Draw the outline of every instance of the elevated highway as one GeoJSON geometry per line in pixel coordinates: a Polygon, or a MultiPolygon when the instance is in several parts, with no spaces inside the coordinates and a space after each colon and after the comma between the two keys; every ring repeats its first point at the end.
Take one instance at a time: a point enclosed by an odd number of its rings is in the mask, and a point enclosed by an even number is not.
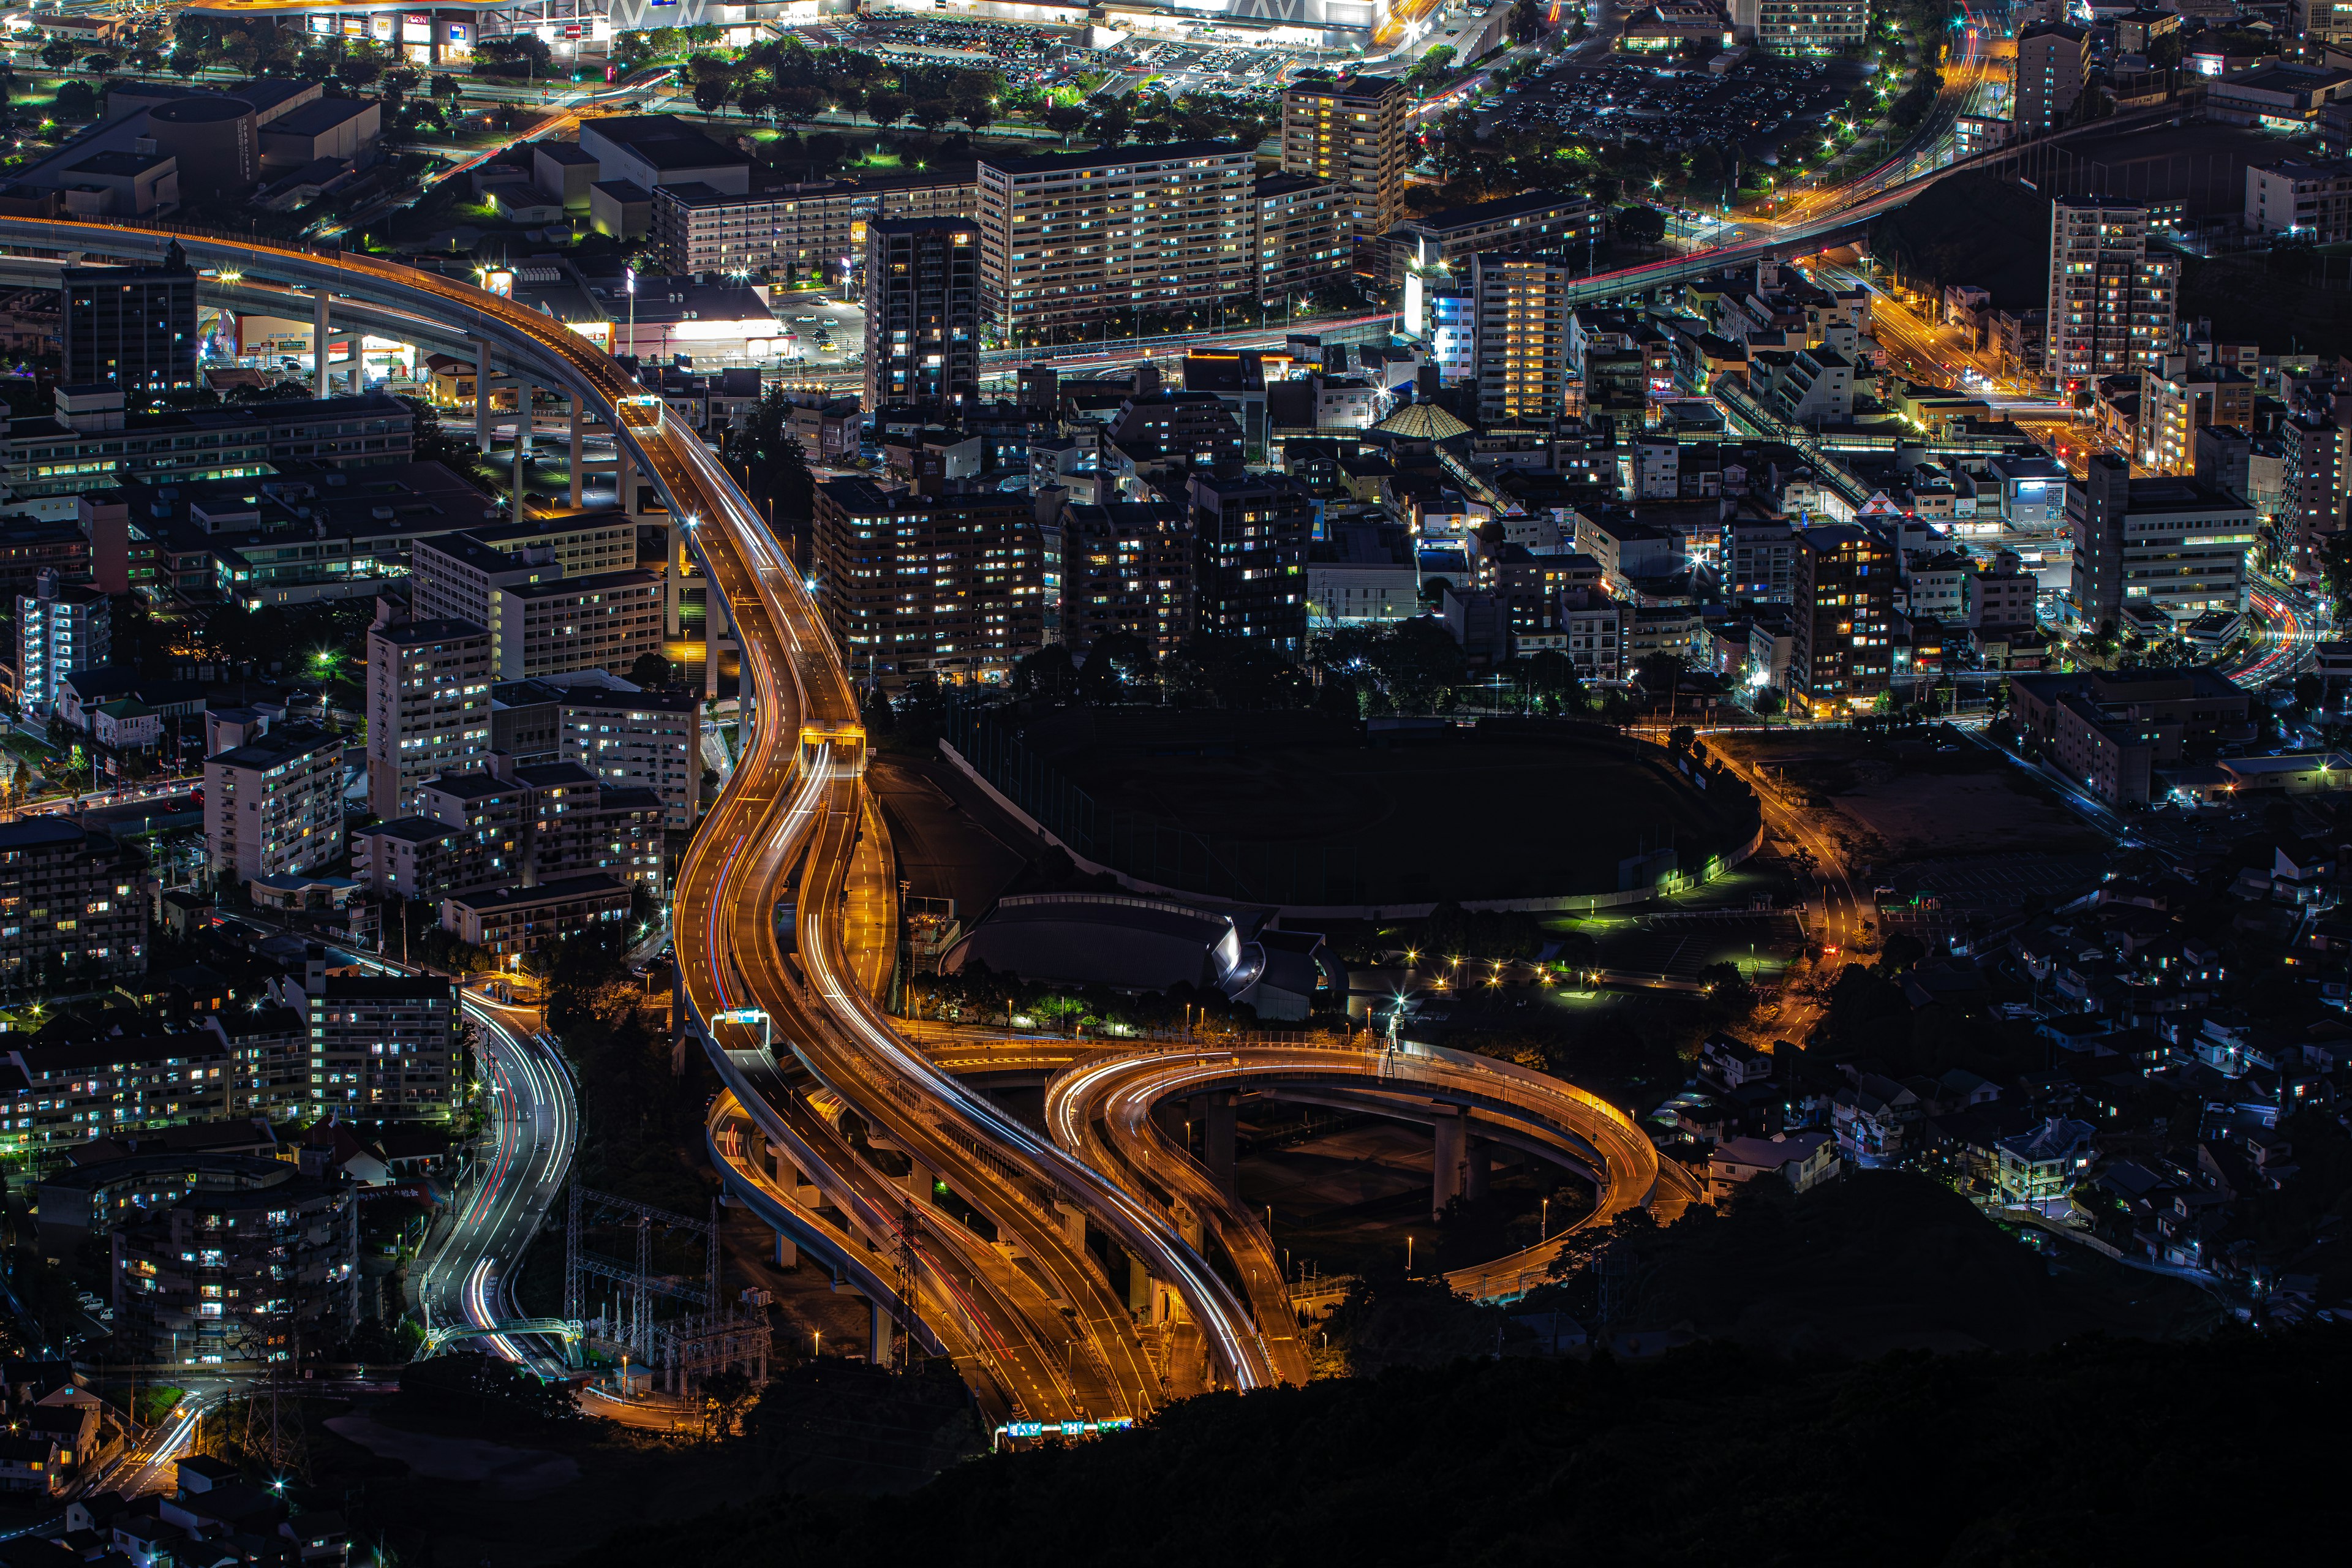
{"type": "MultiPolygon", "coordinates": [[[[299,250],[185,230],[131,229],[49,220],[0,219],[0,251],[153,263],[175,238],[196,265],[268,290],[299,289],[394,320],[427,319],[612,428],[620,460],[658,488],[687,535],[744,648],[745,739],[741,760],[683,860],[672,906],[682,1011],[726,1087],[705,1132],[731,1194],[877,1303],[876,1316],[958,1362],[991,1412],[1038,1419],[1139,1417],[1165,1400],[1170,1384],[1164,1340],[1149,1345],[1129,1292],[1115,1290],[1105,1260],[1124,1252],[1129,1279],[1155,1281],[1167,1310],[1198,1330],[1212,1384],[1246,1390],[1304,1375],[1295,1342],[1269,1337],[1160,1205],[1027,1126],[906,1044],[875,1000],[896,942],[895,886],[880,820],[863,781],[864,741],[854,692],[807,587],[700,437],[634,385],[606,355],[560,322],[457,280],[362,255],[299,250]],[[941,1196],[976,1210],[982,1223],[967,1225],[941,1196]]],[[[463,1274],[464,1321],[494,1332],[506,1321],[493,1257],[463,1274]]]]}
{"type": "Polygon", "coordinates": [[[1650,1140],[1631,1119],[1596,1097],[1545,1074],[1469,1054],[1418,1046],[1381,1048],[1243,1046],[1194,1051],[1165,1048],[1098,1055],[1057,1075],[1047,1088],[1047,1124],[1063,1144],[1191,1222],[1214,1230],[1247,1286],[1262,1326],[1277,1354],[1299,1352],[1282,1311],[1288,1299],[1273,1243],[1254,1211],[1234,1195],[1231,1170],[1213,1171],[1192,1155],[1155,1110],[1180,1098],[1251,1091],[1421,1122],[1435,1131],[1433,1206],[1475,1187],[1482,1144],[1499,1143],[1525,1150],[1569,1169],[1595,1186],[1596,1205],[1585,1219],[1536,1247],[1447,1275],[1455,1291],[1479,1299],[1515,1298],[1539,1281],[1569,1234],[1640,1206],[1670,1222],[1700,1194],[1678,1166],[1660,1161],[1650,1140]]]}

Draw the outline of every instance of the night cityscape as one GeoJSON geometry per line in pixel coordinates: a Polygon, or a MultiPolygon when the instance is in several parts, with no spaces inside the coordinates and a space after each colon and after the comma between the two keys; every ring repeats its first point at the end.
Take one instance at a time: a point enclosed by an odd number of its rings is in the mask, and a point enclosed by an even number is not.
{"type": "Polygon", "coordinates": [[[36,0],[0,25],[0,1568],[722,1568],[1109,1559],[1167,1565],[2273,1563],[2343,1549],[2336,1409],[2352,1372],[2352,7],[2283,0],[36,0]]]}

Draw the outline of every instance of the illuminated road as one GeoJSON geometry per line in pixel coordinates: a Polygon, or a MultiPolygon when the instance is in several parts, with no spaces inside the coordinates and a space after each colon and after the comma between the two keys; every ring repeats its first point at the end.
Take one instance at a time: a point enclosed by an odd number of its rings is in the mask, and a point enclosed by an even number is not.
{"type": "MultiPolygon", "coordinates": [[[[1669,1223],[1699,1194],[1682,1168],[1660,1161],[1647,1135],[1615,1107],[1548,1075],[1466,1054],[1409,1046],[1402,1050],[1219,1045],[1199,1050],[1164,1047],[1106,1054],[1056,1076],[1047,1089],[1046,1119],[1057,1140],[1103,1170],[1118,1173],[1130,1190],[1158,1194],[1173,1223],[1202,1222],[1215,1230],[1243,1278],[1276,1363],[1304,1377],[1306,1365],[1276,1247],[1255,1213],[1222,1189],[1213,1174],[1163,1131],[1150,1114],[1157,1101],[1223,1089],[1326,1094],[1424,1121],[1475,1113],[1465,1135],[1487,1139],[1501,1131],[1522,1146],[1532,1143],[1559,1153],[1595,1184],[1597,1203],[1583,1225],[1604,1224],[1628,1208],[1649,1207],[1669,1223]]],[[[1455,1292],[1479,1299],[1515,1298],[1540,1280],[1570,1231],[1538,1246],[1446,1276],[1455,1292]]]]}
{"type": "Polygon", "coordinates": [[[2221,667],[2221,673],[2252,690],[2300,673],[2315,660],[2322,630],[2316,609],[2303,594],[2266,578],[2254,578],[2248,596],[2253,616],[2263,626],[2260,641],[2249,654],[2221,667]]]}

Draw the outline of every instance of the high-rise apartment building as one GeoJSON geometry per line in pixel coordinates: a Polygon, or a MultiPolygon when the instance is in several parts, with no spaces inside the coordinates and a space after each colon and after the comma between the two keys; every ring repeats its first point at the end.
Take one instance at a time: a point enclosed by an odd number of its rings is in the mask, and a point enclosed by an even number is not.
{"type": "Polygon", "coordinates": [[[104,834],[87,830],[69,817],[37,816],[0,825],[0,981],[13,987],[29,987],[74,964],[90,964],[106,975],[138,974],[145,972],[149,904],[139,887],[147,871],[143,860],[104,834]]]}
{"type": "Polygon", "coordinates": [[[1104,505],[1075,504],[1063,508],[1058,524],[1061,542],[1062,640],[1080,657],[1102,638],[1122,633],[1137,637],[1158,659],[1176,652],[1192,631],[1192,530],[1187,507],[1174,503],[1117,502],[1104,505]]]}
{"type": "Polygon", "coordinates": [[[819,597],[854,679],[871,678],[893,688],[913,675],[1000,679],[1017,658],[1042,646],[1045,612],[1045,548],[1031,500],[991,489],[929,493],[886,491],[867,479],[844,479],[817,485],[814,510],[814,559],[819,597]]]}
{"type": "Polygon", "coordinates": [[[610,787],[631,786],[652,790],[662,804],[666,826],[683,829],[693,826],[701,766],[698,755],[701,699],[694,692],[636,689],[623,684],[532,681],[499,684],[492,689],[491,749],[511,756],[520,766],[555,762],[576,763],[610,787]]]}
{"type": "Polygon", "coordinates": [[[1899,574],[1895,549],[1877,531],[1856,523],[1811,528],[1799,535],[1791,595],[1796,611],[1790,661],[1791,697],[1810,717],[1821,719],[1845,715],[1872,705],[1891,688],[1893,658],[1892,626],[1899,574]]]}
{"type": "Polygon", "coordinates": [[[2089,30],[2068,23],[2044,22],[2027,26],[2018,34],[2016,76],[2012,102],[2013,119],[2021,136],[2029,136],[2060,127],[2081,97],[2089,72],[2091,50],[2089,30]]]}
{"type": "Polygon", "coordinates": [[[453,983],[431,975],[366,977],[330,975],[303,1002],[310,1031],[309,1115],[321,1120],[330,1112],[354,1121],[446,1120],[463,1078],[462,1015],[453,983]]]}
{"type": "Polygon", "coordinates": [[[108,597],[92,586],[63,583],[55,568],[37,572],[33,592],[16,596],[15,698],[18,708],[30,716],[49,714],[61,682],[77,672],[107,665],[110,652],[110,608],[108,597]]]}
{"type": "Polygon", "coordinates": [[[1268,305],[1301,295],[1334,275],[1349,271],[1352,264],[1352,248],[1346,231],[1345,201],[1335,181],[1300,174],[1276,174],[1258,177],[1250,194],[1255,225],[1252,252],[1256,258],[1258,299],[1268,305]]]}
{"type": "Polygon", "coordinates": [[[2337,414],[2326,409],[2300,408],[2280,422],[2282,482],[2278,510],[2282,531],[2307,554],[2314,554],[2328,537],[2345,530],[2348,500],[2352,500],[2352,430],[2337,414]]]}
{"type": "Polygon", "coordinates": [[[635,569],[571,574],[548,546],[509,551],[469,531],[416,541],[411,550],[414,603],[419,616],[468,622],[488,630],[495,679],[508,680],[536,679],[593,669],[625,674],[646,653],[659,653],[666,619],[664,577],[657,572],[635,569]]]}
{"type": "Polygon", "coordinates": [[[313,869],[336,859],[342,851],[342,752],[345,737],[306,725],[255,734],[205,760],[205,826],[209,865],[215,876],[246,881],[260,877],[313,869]]]}
{"type": "Polygon", "coordinates": [[[1093,322],[1127,312],[1212,323],[1216,304],[1254,289],[1257,273],[1250,199],[1255,178],[1253,153],[1231,142],[1202,141],[980,162],[977,172],[982,311],[989,322],[1009,334],[1093,322]]]}
{"type": "Polygon", "coordinates": [[[427,779],[467,765],[490,747],[493,668],[490,633],[478,625],[448,618],[393,623],[382,617],[368,634],[367,760],[370,811],[386,820],[415,814],[420,806],[419,789],[427,779]]]}
{"type": "Polygon", "coordinates": [[[1570,371],[1569,286],[1573,273],[1562,256],[1492,251],[1477,253],[1472,259],[1475,305],[1473,358],[1478,389],[1478,409],[1481,419],[1548,418],[1563,411],[1570,371]]]}
{"type": "Polygon", "coordinates": [[[1193,539],[1193,627],[1197,633],[1229,637],[1264,646],[1287,660],[1305,656],[1307,626],[1307,564],[1318,513],[1317,503],[1305,487],[1286,475],[1194,471],[1188,486],[1193,539]]]}
{"type": "Polygon", "coordinates": [[[898,404],[938,411],[977,395],[979,375],[980,286],[977,222],[969,216],[877,222],[866,228],[865,395],[869,411],[898,404]]]}
{"type": "Polygon", "coordinates": [[[2081,390],[2103,376],[2158,368],[2172,339],[2177,308],[2177,259],[2169,253],[2149,249],[2147,210],[2099,197],[2062,195],[2053,202],[2051,217],[2046,373],[2061,390],[2081,390]]]}
{"type": "Polygon", "coordinates": [[[2225,489],[2187,477],[2131,478],[2128,462],[2111,452],[2089,457],[2084,478],[2069,488],[2068,508],[2074,545],[2072,594],[2081,621],[2091,626],[2116,620],[2128,608],[2158,609],[2181,623],[2211,610],[2243,611],[2247,602],[2246,556],[2259,538],[2259,523],[2251,503],[2225,489]]]}
{"type": "Polygon", "coordinates": [[[183,390],[195,385],[198,342],[195,276],[175,241],[169,248],[166,264],[159,268],[73,267],[61,273],[61,384],[79,386],[102,384],[134,391],[183,390]]]}
{"type": "MultiPolygon", "coordinates": [[[[37,1165],[98,1136],[219,1119],[229,1104],[232,1067],[218,1037],[207,1029],[184,1034],[138,1037],[111,1035],[94,1039],[42,1041],[27,1037],[0,1057],[0,1153],[27,1157],[37,1165]]],[[[143,959],[130,973],[143,971],[143,959]]]]}
{"type": "Polygon", "coordinates": [[[975,188],[967,164],[961,172],[910,170],[870,174],[864,177],[728,193],[701,183],[655,187],[650,193],[650,235],[670,275],[770,271],[789,279],[839,284],[848,270],[848,259],[862,251],[862,233],[876,221],[971,215],[974,212],[975,188]]]}
{"type": "Polygon", "coordinates": [[[1296,78],[1285,89],[1282,106],[1281,173],[1335,181],[1340,187],[1347,226],[1345,234],[1361,247],[1376,247],[1403,214],[1407,176],[1412,159],[1412,89],[1400,79],[1309,70],[1296,78]]]}
{"type": "Polygon", "coordinates": [[[664,889],[664,838],[660,801],[644,787],[603,784],[578,763],[560,762],[519,766],[512,757],[492,752],[481,768],[442,775],[423,786],[423,815],[361,829],[353,856],[375,893],[436,901],[451,894],[501,887],[526,888],[593,871],[644,888],[657,900],[664,889]]]}
{"type": "Polygon", "coordinates": [[[1868,0],[1751,0],[1755,6],[1755,38],[1759,48],[1779,55],[1828,55],[1859,47],[1864,42],[1869,18],[1868,0]]]}

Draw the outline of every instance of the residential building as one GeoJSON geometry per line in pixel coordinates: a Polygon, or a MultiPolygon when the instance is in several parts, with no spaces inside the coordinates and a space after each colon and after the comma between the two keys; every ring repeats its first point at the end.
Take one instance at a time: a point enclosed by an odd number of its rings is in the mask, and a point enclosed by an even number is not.
{"type": "Polygon", "coordinates": [[[148,872],[143,859],[105,834],[85,828],[73,818],[29,816],[0,826],[0,980],[17,987],[38,984],[78,966],[108,975],[137,975],[145,970],[149,905],[140,888],[148,872]]]}
{"type": "Polygon", "coordinates": [[[31,1042],[0,1055],[0,1151],[41,1165],[99,1136],[217,1119],[226,1113],[234,1067],[215,1034],[198,1031],[174,1036],[111,1036],[90,1041],[31,1042]]]}
{"type": "Polygon", "coordinates": [[[1062,640],[1079,657],[1104,637],[1124,634],[1138,637],[1157,660],[1176,653],[1192,633],[1193,548],[1191,515],[1184,504],[1118,502],[1105,505],[1073,504],[1063,509],[1060,521],[1061,540],[1062,640]]]}
{"type": "Polygon", "coordinates": [[[1276,174],[1258,176],[1250,194],[1254,226],[1250,253],[1256,258],[1256,294],[1262,303],[1291,302],[1303,305],[1317,287],[1352,268],[1352,250],[1346,230],[1346,202],[1340,186],[1334,180],[1302,174],[1276,174]]]}
{"type": "Polygon", "coordinates": [[[1755,41],[1759,48],[1778,55],[1829,55],[1849,52],[1864,46],[1869,20],[1868,0],[1755,0],[1755,41]]]}
{"type": "Polygon", "coordinates": [[[1783,521],[1738,518],[1727,524],[1723,547],[1725,592],[1732,599],[1748,602],[1793,603],[1797,576],[1797,557],[1801,549],[1798,531],[1783,521]]]}
{"type": "Polygon", "coordinates": [[[2037,625],[2038,576],[2023,569],[2020,558],[2012,552],[2001,551],[1992,563],[1979,563],[1972,590],[1972,626],[1988,634],[2031,632],[2037,625]]]}
{"type": "Polygon", "coordinates": [[[2294,34],[2313,46],[2352,46],[2352,5],[2340,0],[2291,0],[2287,19],[2294,34]]]}
{"type": "Polygon", "coordinates": [[[310,1030],[309,1117],[374,1123],[402,1121],[446,1121],[465,1093],[464,1020],[456,984],[438,976],[351,976],[329,974],[311,992],[298,992],[310,1030]]]}
{"type": "Polygon", "coordinates": [[[1193,471],[1189,486],[1193,552],[1192,584],[1195,630],[1202,634],[1230,637],[1260,645],[1284,659],[1297,660],[1305,655],[1307,622],[1306,563],[1317,517],[1317,502],[1301,484],[1286,475],[1221,471],[1193,471]]]}
{"type": "Polygon", "coordinates": [[[2096,196],[2061,195],[2053,203],[2050,247],[2047,375],[2065,391],[2082,390],[2101,377],[2158,368],[2175,326],[2177,265],[2171,255],[2148,249],[2147,209],[2096,196]]]}
{"type": "Polygon", "coordinates": [[[1400,220],[1387,234],[1391,280],[1402,283],[1407,273],[1467,275],[1471,257],[1487,250],[1558,251],[1572,258],[1589,255],[1592,247],[1607,237],[1607,207],[1589,196],[1542,190],[1400,220]]]}
{"type": "Polygon", "coordinates": [[[2265,164],[2246,166],[2242,224],[2248,234],[2285,235],[2317,245],[2333,245],[2352,237],[2352,160],[2314,160],[2290,158],[2265,164]]]}
{"type": "Polygon", "coordinates": [[[1258,273],[1250,203],[1255,174],[1252,152],[1231,142],[1204,141],[981,161],[977,173],[982,310],[1010,339],[1024,331],[1097,322],[1115,316],[1155,316],[1212,326],[1219,301],[1254,289],[1258,273]]]}
{"type": "Polygon", "coordinates": [[[1475,297],[1474,356],[1481,420],[1549,419],[1565,406],[1570,374],[1568,299],[1573,270],[1563,257],[1490,250],[1473,257],[1473,291],[1475,297]]]}
{"type": "Polygon", "coordinates": [[[2142,370],[2141,415],[2137,431],[2140,466],[2164,474],[2189,475],[2196,472],[2196,434],[2199,428],[2220,426],[2243,429],[2253,426],[2256,388],[2253,379],[2232,367],[2193,364],[2183,354],[2166,354],[2159,366],[2142,370]]]}
{"type": "Polygon", "coordinates": [[[931,171],[910,170],[730,193],[698,182],[658,186],[650,190],[650,233],[671,275],[768,273],[791,280],[847,287],[848,258],[864,255],[869,227],[877,222],[974,216],[978,195],[971,164],[931,171]]]}
{"type": "Polygon", "coordinates": [[[414,813],[419,805],[418,790],[425,779],[465,766],[489,748],[494,672],[491,634],[477,624],[451,619],[393,621],[383,615],[368,634],[368,727],[366,747],[370,811],[386,820],[414,813]]]}
{"type": "Polygon", "coordinates": [[[663,810],[654,792],[638,786],[604,784],[583,766],[567,761],[519,765],[512,757],[492,752],[481,770],[441,775],[424,785],[422,814],[358,830],[354,865],[375,893],[436,902],[453,892],[530,886],[599,870],[659,898],[664,891],[663,810]]]}
{"type": "Polygon", "coordinates": [[[293,1006],[279,999],[203,1015],[198,1025],[217,1037],[231,1063],[225,1114],[288,1121],[309,1119],[310,1028],[298,993],[292,994],[293,1006]]]}
{"type": "Polygon", "coordinates": [[[111,616],[109,597],[89,585],[62,582],[55,568],[38,572],[33,592],[16,595],[13,695],[16,705],[28,716],[41,717],[52,712],[61,683],[77,672],[107,665],[111,652],[111,616]]]}
{"type": "Polygon", "coordinates": [[[887,221],[866,226],[865,366],[866,407],[877,409],[903,404],[935,416],[978,395],[980,343],[979,257],[975,219],[961,216],[887,221]]]}
{"type": "Polygon", "coordinates": [[[2307,555],[2313,555],[2328,537],[2346,527],[2348,493],[2352,493],[2352,431],[2333,413],[2300,407],[2278,423],[2283,474],[2278,516],[2282,526],[2307,555]]]}
{"type": "Polygon", "coordinates": [[[914,674],[991,680],[1003,679],[1016,658],[1043,645],[1045,569],[1043,539],[1030,499],[991,489],[929,494],[885,491],[868,479],[844,479],[817,485],[814,510],[814,562],[826,616],[853,675],[897,685],[914,674]]]}
{"type": "Polygon", "coordinates": [[[2074,544],[2072,595],[2078,614],[2087,626],[2118,621],[2127,609],[2154,608],[2184,624],[2210,610],[2242,612],[2247,605],[2247,555],[2259,540],[2259,523],[2252,505],[2239,495],[2191,477],[2130,478],[2128,463],[2110,452],[2089,457],[2084,478],[2070,489],[2069,509],[2074,544]]]}
{"type": "Polygon", "coordinates": [[[307,725],[243,734],[238,742],[205,759],[205,830],[209,868],[214,876],[248,882],[257,878],[315,869],[338,858],[343,850],[342,754],[346,737],[307,725]]]}
{"type": "Polygon", "coordinates": [[[2147,800],[2155,764],[2179,761],[2190,740],[2207,746],[2252,739],[2250,694],[2210,668],[2194,668],[2014,675],[2011,679],[2012,723],[2061,769],[2116,805],[2147,800]]]}
{"type": "Polygon", "coordinates": [[[110,1235],[115,1342],[149,1363],[192,1364],[293,1360],[299,1345],[332,1345],[347,1340],[361,1323],[357,1193],[341,1175],[309,1176],[294,1164],[250,1156],[217,1156],[205,1163],[236,1167],[194,1179],[177,1201],[117,1226],[110,1235]]]}
{"type": "Polygon", "coordinates": [[[2089,1122],[2053,1116],[2035,1128],[1998,1141],[1999,1161],[1994,1184],[2003,1204],[2011,1207],[2038,1209],[2052,1217],[2062,1217],[2063,1206],[2077,1179],[2088,1169],[2094,1156],[2095,1130],[2089,1122]]]}
{"type": "Polygon", "coordinates": [[[408,461],[413,456],[413,415],[405,404],[386,395],[243,404],[162,412],[126,413],[121,386],[60,384],[56,388],[52,416],[16,416],[0,439],[0,478],[18,500],[73,495],[113,485],[120,477],[145,477],[158,480],[271,474],[294,461],[342,468],[408,461]]]}
{"type": "Polygon", "coordinates": [[[2089,74],[2091,49],[2090,30],[2067,22],[2038,22],[2021,28],[2017,35],[2017,63],[2012,101],[2013,117],[2021,137],[2031,137],[2063,126],[2081,97],[2089,74]]]}
{"type": "Polygon", "coordinates": [[[499,684],[492,688],[490,747],[526,765],[562,761],[578,763],[608,786],[631,786],[652,791],[661,803],[665,826],[680,830],[693,826],[702,770],[699,752],[702,699],[691,692],[637,689],[624,683],[527,681],[499,684]]]}
{"type": "Polygon", "coordinates": [[[1801,1193],[1835,1177],[1840,1168],[1837,1145],[1831,1132],[1817,1131],[1787,1134],[1782,1138],[1744,1137],[1723,1139],[1710,1150],[1704,1184],[1707,1201],[1719,1206],[1728,1202],[1739,1186],[1760,1176],[1779,1175],[1792,1192],[1801,1193]]]}
{"type": "Polygon", "coordinates": [[[532,886],[445,899],[441,924],[462,940],[503,959],[534,952],[544,945],[604,923],[626,921],[633,902],[629,885],[606,875],[587,875],[532,886]]]}
{"type": "Polygon", "coordinates": [[[158,268],[68,267],[59,275],[63,299],[61,383],[77,386],[101,384],[143,392],[184,390],[195,385],[197,349],[196,277],[175,241],[168,249],[166,264],[158,268]]]}
{"type": "Polygon", "coordinates": [[[1568,656],[1580,680],[1617,680],[1630,678],[1632,671],[1631,643],[1632,607],[1615,600],[1597,599],[1587,605],[1563,606],[1560,622],[1568,656]]]}
{"type": "Polygon", "coordinates": [[[1824,719],[1870,708],[1891,688],[1894,604],[1898,576],[1894,549],[1875,531],[1861,525],[1843,524],[1809,529],[1801,535],[1792,587],[1798,643],[1792,649],[1792,701],[1811,717],[1824,719]]]}
{"type": "Polygon", "coordinates": [[[1403,79],[1309,69],[1294,78],[1283,91],[1281,140],[1281,173],[1336,182],[1343,193],[1348,237],[1360,248],[1377,243],[1402,216],[1408,172],[1413,157],[1413,90],[1403,79]]]}
{"type": "Polygon", "coordinates": [[[1793,350],[1758,350],[1750,353],[1749,387],[1761,407],[1788,425],[1811,428],[1848,422],[1853,416],[1854,393],[1853,363],[1843,353],[1822,345],[1793,350]]]}
{"type": "Polygon", "coordinates": [[[412,550],[413,597],[418,615],[484,626],[489,634],[493,677],[502,680],[530,679],[596,669],[625,675],[643,656],[661,651],[667,601],[661,572],[635,569],[571,575],[548,545],[507,551],[478,532],[466,532],[417,541],[412,550]]]}

